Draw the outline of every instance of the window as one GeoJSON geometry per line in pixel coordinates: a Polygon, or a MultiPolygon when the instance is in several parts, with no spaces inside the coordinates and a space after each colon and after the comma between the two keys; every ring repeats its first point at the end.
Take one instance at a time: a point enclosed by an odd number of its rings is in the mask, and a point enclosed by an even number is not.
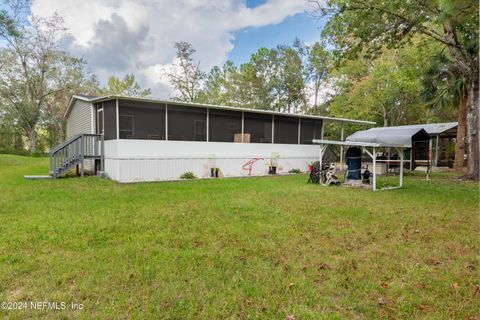
{"type": "Polygon", "coordinates": [[[166,135],[165,128],[165,104],[159,104],[125,101],[120,101],[119,110],[119,133],[121,139],[136,139],[159,140],[165,140],[166,135]]]}
{"type": "Polygon", "coordinates": [[[241,134],[242,128],[242,112],[211,109],[209,111],[209,141],[220,142],[234,142],[235,134],[241,134]]]}
{"type": "Polygon", "coordinates": [[[250,134],[250,142],[255,143],[272,143],[272,115],[244,112],[244,134],[250,134]]]}
{"type": "Polygon", "coordinates": [[[274,143],[285,144],[298,144],[298,134],[299,118],[293,117],[283,116],[279,116],[275,115],[274,120],[274,143]]]}
{"type": "Polygon", "coordinates": [[[206,141],[206,128],[207,110],[204,108],[168,105],[168,140],[193,141],[206,141]]]}
{"type": "Polygon", "coordinates": [[[313,144],[312,140],[315,139],[321,139],[322,124],[322,120],[310,119],[301,119],[301,123],[300,136],[301,138],[300,143],[303,144],[313,144]]]}

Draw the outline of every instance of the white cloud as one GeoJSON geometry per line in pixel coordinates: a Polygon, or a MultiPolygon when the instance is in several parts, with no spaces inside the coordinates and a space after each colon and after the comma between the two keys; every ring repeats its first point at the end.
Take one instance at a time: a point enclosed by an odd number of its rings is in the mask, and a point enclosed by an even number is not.
{"type": "Polygon", "coordinates": [[[110,74],[120,76],[126,73],[134,73],[141,84],[153,88],[154,96],[164,98],[169,97],[171,89],[164,74],[165,70],[173,66],[175,54],[173,44],[177,41],[188,41],[197,49],[196,58],[200,60],[204,69],[208,69],[217,64],[222,64],[233,47],[233,31],[249,27],[258,27],[282,22],[286,17],[302,12],[306,9],[307,3],[303,0],[268,0],[263,4],[254,8],[248,8],[243,0],[67,0],[35,0],[31,7],[32,14],[46,18],[57,12],[63,16],[70,34],[65,43],[72,52],[85,58],[93,72],[103,80],[110,74]]]}

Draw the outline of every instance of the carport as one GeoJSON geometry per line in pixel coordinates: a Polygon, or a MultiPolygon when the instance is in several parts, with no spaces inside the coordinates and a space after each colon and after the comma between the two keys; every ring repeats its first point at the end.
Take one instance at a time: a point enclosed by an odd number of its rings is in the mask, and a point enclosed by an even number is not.
{"type": "MultiPolygon", "coordinates": [[[[347,141],[373,142],[385,145],[393,144],[410,145],[405,149],[410,149],[410,159],[406,161],[410,163],[410,170],[414,169],[418,166],[427,166],[427,171],[430,170],[432,155],[432,146],[430,136],[427,131],[420,126],[421,125],[416,125],[412,126],[386,127],[373,128],[366,130],[358,131],[347,137],[347,141]]],[[[390,163],[391,161],[386,162],[390,163]]]]}
{"type": "Polygon", "coordinates": [[[373,183],[372,187],[375,192],[377,189],[377,177],[376,166],[377,162],[391,162],[391,160],[379,160],[377,152],[381,149],[393,149],[397,150],[399,157],[399,186],[378,189],[380,190],[401,188],[403,186],[404,162],[404,154],[407,149],[412,149],[411,158],[414,162],[416,154],[419,157],[425,155],[421,152],[426,145],[427,151],[427,166],[429,166],[430,160],[429,134],[423,129],[413,128],[374,128],[367,130],[359,131],[346,138],[346,141],[339,141],[319,139],[312,140],[314,144],[319,144],[320,148],[319,160],[321,166],[324,153],[329,145],[337,145],[351,147],[355,146],[358,147],[371,158],[373,163],[372,174],[373,183]]]}

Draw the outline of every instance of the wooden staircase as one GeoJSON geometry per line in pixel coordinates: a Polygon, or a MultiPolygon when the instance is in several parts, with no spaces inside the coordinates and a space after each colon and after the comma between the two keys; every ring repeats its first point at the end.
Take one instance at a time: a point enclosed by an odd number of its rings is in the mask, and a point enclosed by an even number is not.
{"type": "Polygon", "coordinates": [[[71,137],[64,142],[56,146],[50,150],[50,175],[54,178],[58,178],[70,169],[78,165],[80,166],[80,172],[81,176],[84,176],[85,168],[85,160],[90,159],[100,159],[100,171],[104,172],[104,137],[100,134],[80,134],[71,137]]]}

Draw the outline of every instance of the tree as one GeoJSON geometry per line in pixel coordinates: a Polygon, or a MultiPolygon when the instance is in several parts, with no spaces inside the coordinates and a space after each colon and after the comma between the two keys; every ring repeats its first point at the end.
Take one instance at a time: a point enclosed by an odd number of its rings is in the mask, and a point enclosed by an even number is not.
{"type": "Polygon", "coordinates": [[[61,72],[61,70],[57,70],[51,74],[51,77],[58,87],[65,88],[50,95],[46,98],[46,107],[43,113],[41,125],[46,130],[49,139],[48,141],[50,146],[55,145],[65,140],[66,126],[66,120],[64,116],[69,102],[73,94],[97,95],[100,93],[99,84],[96,76],[89,74],[85,69],[86,63],[83,59],[69,58],[65,63],[70,63],[67,72],[61,72]]]}
{"type": "Polygon", "coordinates": [[[252,54],[249,61],[241,65],[239,69],[230,69],[227,80],[231,83],[227,86],[224,86],[229,94],[232,104],[245,106],[251,108],[289,112],[297,111],[306,109],[305,80],[305,67],[302,59],[302,55],[300,45],[295,47],[289,46],[280,46],[270,49],[262,47],[252,54]]]}
{"type": "Polygon", "coordinates": [[[193,56],[196,51],[190,43],[183,41],[175,43],[176,57],[178,61],[178,65],[176,69],[168,74],[171,83],[180,95],[176,97],[178,100],[191,102],[196,101],[200,92],[202,83],[206,76],[204,72],[200,68],[200,62],[194,62],[193,56]]]}
{"type": "Polygon", "coordinates": [[[78,65],[79,60],[72,57],[65,52],[59,49],[57,40],[61,38],[65,33],[62,19],[56,15],[48,19],[40,19],[32,15],[28,22],[24,18],[28,9],[28,1],[13,1],[7,3],[11,5],[10,11],[14,14],[9,18],[14,24],[15,32],[0,32],[1,39],[7,46],[0,51],[0,58],[2,71],[0,75],[0,94],[4,100],[8,101],[6,108],[15,120],[16,125],[20,128],[27,138],[30,152],[37,152],[37,129],[46,111],[48,99],[53,95],[68,89],[57,82],[54,75],[66,75],[74,65],[78,65]]]}
{"type": "Polygon", "coordinates": [[[393,49],[384,49],[379,57],[374,62],[362,57],[338,67],[336,71],[332,73],[333,80],[337,86],[338,94],[331,103],[329,107],[333,115],[343,117],[358,117],[375,121],[384,125],[382,126],[400,125],[415,122],[427,121],[428,117],[426,106],[421,96],[422,89],[420,80],[421,76],[428,65],[428,52],[433,48],[416,45],[407,48],[393,49]]]}
{"type": "Polygon", "coordinates": [[[471,178],[479,180],[479,109],[478,105],[479,75],[478,36],[478,1],[470,0],[449,1],[439,0],[416,1],[390,0],[383,1],[371,0],[330,0],[326,2],[318,0],[309,0],[314,7],[313,11],[317,14],[323,16],[327,15],[331,16],[323,32],[324,36],[336,46],[336,52],[346,58],[350,58],[363,51],[374,56],[384,47],[393,48],[400,47],[410,43],[413,36],[417,34],[423,34],[448,49],[449,59],[466,79],[468,96],[467,107],[468,174],[471,178]]]}
{"type": "Polygon", "coordinates": [[[287,46],[278,46],[276,50],[277,52],[277,61],[273,61],[278,67],[274,69],[279,73],[276,76],[278,85],[277,92],[279,95],[278,105],[277,109],[280,111],[293,112],[297,112],[301,109],[306,110],[305,80],[304,77],[304,66],[299,51],[295,50],[295,48],[287,46]]]}
{"type": "Polygon", "coordinates": [[[314,92],[314,100],[313,105],[314,109],[318,109],[318,100],[320,88],[322,84],[325,80],[331,67],[331,58],[329,52],[323,48],[322,44],[318,42],[315,42],[310,49],[308,55],[308,71],[309,79],[313,80],[314,92]]]}
{"type": "Polygon", "coordinates": [[[465,149],[466,118],[467,94],[466,81],[462,74],[458,71],[445,54],[441,52],[432,59],[430,67],[427,71],[423,80],[425,89],[425,98],[434,108],[438,108],[444,112],[453,107],[458,114],[458,121],[456,141],[454,168],[457,173],[463,173],[465,149]]]}
{"type": "Polygon", "coordinates": [[[215,66],[209,72],[203,87],[198,96],[198,102],[214,104],[235,106],[239,105],[238,96],[234,80],[235,75],[238,73],[238,69],[231,60],[225,62],[222,68],[215,66]]]}
{"type": "Polygon", "coordinates": [[[0,10],[0,35],[5,36],[14,36],[18,35],[18,31],[16,30],[15,23],[13,20],[6,11],[7,10],[0,10]]]}
{"type": "Polygon", "coordinates": [[[252,54],[249,62],[245,63],[240,66],[239,74],[234,78],[238,87],[237,91],[241,102],[246,106],[252,108],[268,110],[279,110],[279,102],[282,98],[282,91],[279,85],[278,68],[278,52],[274,49],[269,49],[262,47],[252,54]]]}
{"type": "Polygon", "coordinates": [[[121,79],[111,75],[108,79],[106,87],[100,90],[101,94],[106,94],[127,96],[132,97],[149,97],[151,94],[151,89],[147,88],[148,89],[142,89],[140,85],[135,81],[135,76],[132,74],[127,74],[121,79]]]}
{"type": "MultiPolygon", "coordinates": [[[[222,68],[216,66],[211,69],[205,81],[201,84],[195,99],[199,102],[218,104],[287,112],[302,111],[307,112],[307,103],[305,85],[308,80],[308,74],[305,60],[308,55],[307,48],[297,39],[293,46],[280,46],[270,49],[262,47],[252,54],[249,61],[237,68],[231,61],[227,61],[222,68]]],[[[181,83],[185,83],[183,76],[181,83]]],[[[188,94],[184,98],[188,99],[188,94]]]]}

